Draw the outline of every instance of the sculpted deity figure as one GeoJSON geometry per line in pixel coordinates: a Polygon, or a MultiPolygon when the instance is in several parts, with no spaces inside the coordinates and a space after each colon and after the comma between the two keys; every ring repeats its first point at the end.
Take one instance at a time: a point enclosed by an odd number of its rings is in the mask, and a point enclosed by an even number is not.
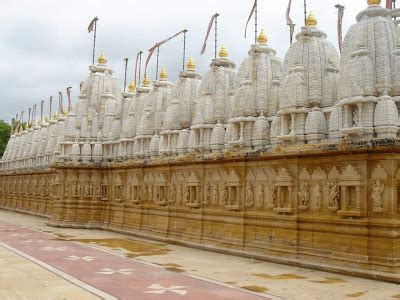
{"type": "Polygon", "coordinates": [[[102,198],[102,190],[101,183],[98,183],[96,186],[95,190],[95,194],[96,198],[102,198]]]}
{"type": "Polygon", "coordinates": [[[257,207],[261,208],[262,206],[263,208],[264,196],[264,190],[263,185],[260,185],[257,187],[256,202],[257,207]]]}
{"type": "Polygon", "coordinates": [[[246,189],[246,206],[248,207],[252,207],[254,204],[254,193],[251,185],[249,184],[246,189]]]}
{"type": "Polygon", "coordinates": [[[384,210],[382,207],[382,196],[384,189],[384,185],[379,178],[378,178],[374,184],[372,193],[371,197],[373,201],[373,211],[376,212],[383,212],[384,210]]]}
{"type": "Polygon", "coordinates": [[[218,202],[218,187],[217,185],[213,185],[212,192],[212,201],[215,206],[218,202]]]}
{"type": "Polygon", "coordinates": [[[169,202],[171,203],[175,203],[177,194],[176,191],[175,184],[171,184],[169,190],[169,202]]]}
{"type": "Polygon", "coordinates": [[[156,203],[160,201],[161,199],[161,190],[160,186],[156,186],[158,187],[155,187],[154,198],[154,202],[156,203]]]}
{"type": "Polygon", "coordinates": [[[221,198],[222,203],[220,204],[224,205],[228,205],[229,204],[228,201],[228,188],[226,186],[223,188],[222,195],[222,200],[221,198]]]}
{"type": "Polygon", "coordinates": [[[329,205],[328,209],[336,211],[337,210],[339,206],[340,192],[340,188],[337,184],[336,181],[331,181],[329,184],[329,205]]]}
{"type": "Polygon", "coordinates": [[[204,189],[204,199],[203,203],[206,204],[208,204],[210,202],[211,194],[211,186],[209,182],[206,182],[204,189]]]}
{"type": "MultiPolygon", "coordinates": [[[[68,197],[69,195],[69,184],[67,181],[64,185],[64,197],[68,197]]],[[[37,186],[34,186],[34,194],[36,197],[37,193],[37,186]]]]}
{"type": "Polygon", "coordinates": [[[299,198],[299,206],[304,207],[304,208],[308,207],[309,199],[310,197],[308,189],[308,184],[306,181],[302,181],[300,184],[300,191],[298,192],[299,198]]]}
{"type": "Polygon", "coordinates": [[[317,183],[316,187],[315,188],[316,191],[315,196],[315,209],[319,209],[321,208],[322,196],[322,191],[320,183],[317,183]]]}
{"type": "Polygon", "coordinates": [[[274,185],[270,185],[267,190],[268,194],[268,202],[270,203],[267,205],[271,208],[276,207],[276,187],[274,185]]]}

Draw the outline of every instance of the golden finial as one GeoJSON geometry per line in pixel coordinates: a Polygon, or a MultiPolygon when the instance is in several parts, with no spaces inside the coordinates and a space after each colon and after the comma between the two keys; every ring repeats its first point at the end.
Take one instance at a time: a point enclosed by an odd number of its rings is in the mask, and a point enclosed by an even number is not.
{"type": "Polygon", "coordinates": [[[193,58],[190,58],[187,64],[187,70],[190,71],[195,71],[196,66],[195,61],[193,58]]]}
{"type": "Polygon", "coordinates": [[[306,26],[311,27],[316,27],[317,23],[318,23],[317,19],[313,12],[310,12],[306,20],[306,26]]]}
{"type": "Polygon", "coordinates": [[[368,0],[367,2],[369,6],[376,5],[380,5],[381,4],[381,0],[368,0]]]}
{"type": "Polygon", "coordinates": [[[66,108],[64,108],[62,112],[62,113],[65,118],[68,114],[68,112],[66,108]]]}
{"type": "Polygon", "coordinates": [[[167,72],[165,68],[163,68],[160,74],[160,80],[162,81],[166,81],[168,77],[168,76],[167,72]]]}
{"type": "Polygon", "coordinates": [[[53,117],[56,121],[57,120],[59,116],[58,112],[55,112],[53,117]]]}
{"type": "Polygon", "coordinates": [[[227,58],[229,54],[226,48],[222,45],[222,46],[219,53],[219,57],[222,58],[227,58]]]}
{"type": "Polygon", "coordinates": [[[107,59],[104,53],[103,52],[99,55],[101,56],[98,58],[98,63],[102,65],[105,65],[107,63],[107,59]]]}
{"type": "Polygon", "coordinates": [[[149,87],[150,83],[150,79],[149,79],[147,74],[145,74],[143,82],[143,86],[145,87],[149,87]]]}
{"type": "Polygon", "coordinates": [[[136,81],[132,80],[129,85],[128,88],[129,92],[134,92],[136,88],[135,82],[136,81]]]}
{"type": "Polygon", "coordinates": [[[258,43],[263,45],[267,44],[268,40],[268,38],[264,31],[264,29],[261,29],[261,31],[259,35],[258,36],[257,41],[258,43]]]}
{"type": "Polygon", "coordinates": [[[45,122],[48,123],[49,123],[50,119],[50,117],[48,116],[45,117],[45,122]]]}

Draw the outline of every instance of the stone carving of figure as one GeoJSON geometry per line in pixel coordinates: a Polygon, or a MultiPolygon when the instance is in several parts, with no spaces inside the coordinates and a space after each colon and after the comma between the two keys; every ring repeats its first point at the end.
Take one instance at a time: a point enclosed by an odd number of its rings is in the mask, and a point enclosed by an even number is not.
{"type": "Polygon", "coordinates": [[[204,189],[204,199],[203,203],[205,204],[209,204],[211,196],[211,187],[209,182],[206,182],[204,189]]]}
{"type": "Polygon", "coordinates": [[[322,196],[322,191],[321,186],[318,182],[315,189],[316,190],[315,197],[315,209],[319,209],[321,208],[322,196]]]}
{"type": "Polygon", "coordinates": [[[176,199],[176,194],[177,196],[175,185],[173,184],[172,183],[169,189],[169,202],[171,203],[175,203],[176,199]]]}
{"type": "Polygon", "coordinates": [[[263,206],[264,196],[264,192],[263,185],[259,185],[257,188],[256,197],[256,204],[258,208],[264,207],[263,206]]]}
{"type": "Polygon", "coordinates": [[[183,196],[182,193],[182,186],[179,184],[177,187],[177,203],[181,203],[182,201],[183,196]]]}
{"type": "Polygon", "coordinates": [[[373,211],[376,212],[383,212],[384,210],[382,207],[382,196],[384,189],[384,185],[379,178],[378,178],[374,184],[372,193],[371,197],[373,201],[373,211]]]}
{"type": "Polygon", "coordinates": [[[305,208],[308,207],[309,199],[308,183],[306,181],[302,181],[300,184],[300,191],[298,192],[299,198],[299,204],[300,206],[305,208]]]}
{"type": "Polygon", "coordinates": [[[189,186],[185,186],[185,203],[190,203],[190,188],[189,186]]]}
{"type": "Polygon", "coordinates": [[[336,211],[338,209],[339,205],[340,193],[340,189],[336,182],[337,181],[331,181],[329,184],[329,209],[336,211]]]}
{"type": "Polygon", "coordinates": [[[254,193],[251,185],[249,184],[246,189],[246,206],[248,207],[252,207],[254,204],[254,193]]]}
{"type": "Polygon", "coordinates": [[[100,183],[98,183],[95,190],[95,194],[96,198],[102,198],[102,188],[100,183]]]}
{"type": "Polygon", "coordinates": [[[216,185],[214,185],[212,189],[212,201],[215,206],[218,202],[218,186],[216,185]]]}
{"type": "MultiPolygon", "coordinates": [[[[64,188],[64,197],[68,197],[69,195],[69,184],[67,183],[65,183],[64,188]]],[[[36,197],[37,193],[37,186],[34,186],[34,194],[36,197]]]]}
{"type": "Polygon", "coordinates": [[[270,185],[268,188],[268,195],[269,207],[274,208],[272,207],[276,207],[276,187],[274,185],[270,185]]]}
{"type": "Polygon", "coordinates": [[[154,200],[155,203],[159,202],[161,199],[161,190],[160,186],[156,186],[158,187],[155,187],[154,200]]]}
{"type": "Polygon", "coordinates": [[[221,204],[223,205],[227,205],[228,203],[228,188],[226,186],[223,188],[222,195],[221,204]]]}
{"type": "Polygon", "coordinates": [[[146,200],[147,196],[147,188],[145,184],[144,183],[141,187],[141,196],[143,200],[146,200]]]}

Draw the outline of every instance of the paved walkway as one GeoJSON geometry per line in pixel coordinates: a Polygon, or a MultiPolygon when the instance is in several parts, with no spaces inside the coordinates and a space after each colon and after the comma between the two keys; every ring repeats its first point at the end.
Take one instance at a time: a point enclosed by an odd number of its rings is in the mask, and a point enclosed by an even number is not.
{"type": "Polygon", "coordinates": [[[330,299],[373,299],[386,299],[391,300],[400,299],[400,285],[290,266],[250,259],[153,241],[108,231],[50,227],[46,225],[46,219],[0,209],[0,260],[0,299],[39,299],[65,299],[69,300],[99,298],[101,292],[110,294],[115,297],[119,295],[102,288],[103,283],[109,286],[112,279],[116,279],[119,286],[124,279],[130,282],[126,285],[135,292],[129,295],[128,299],[141,299],[152,296],[156,299],[166,299],[166,295],[180,299],[198,299],[191,294],[199,285],[210,290],[211,295],[200,296],[202,300],[228,298],[213,298],[218,291],[226,291],[238,297],[243,294],[254,299],[264,299],[273,298],[293,300],[330,299]],[[166,291],[172,285],[185,287],[175,289],[180,292],[166,291]],[[21,264],[13,265],[18,257],[21,264]],[[32,233],[32,237],[23,235],[32,233]],[[88,266],[97,266],[91,270],[88,266]],[[137,269],[132,271],[123,269],[137,269]],[[185,295],[179,295],[185,291],[185,295]],[[45,248],[50,250],[39,250],[45,248]]]}
{"type": "Polygon", "coordinates": [[[98,296],[107,299],[161,299],[165,300],[178,299],[266,299],[260,296],[251,294],[247,292],[182,274],[173,273],[165,269],[119,255],[77,243],[64,240],[50,234],[6,222],[0,220],[0,245],[17,254],[47,269],[98,296]]]}

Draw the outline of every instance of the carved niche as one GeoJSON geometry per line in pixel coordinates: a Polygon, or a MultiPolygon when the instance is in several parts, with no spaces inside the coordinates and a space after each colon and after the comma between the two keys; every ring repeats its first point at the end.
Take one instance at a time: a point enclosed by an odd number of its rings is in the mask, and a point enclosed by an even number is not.
{"type": "Polygon", "coordinates": [[[343,169],[340,178],[339,186],[341,187],[341,209],[337,213],[342,216],[357,217],[362,216],[362,205],[361,207],[362,199],[362,193],[363,191],[362,186],[362,182],[360,173],[355,169],[353,165],[349,164],[343,169]]]}
{"type": "Polygon", "coordinates": [[[171,177],[171,182],[169,188],[169,203],[173,205],[180,205],[183,201],[184,195],[183,191],[184,191],[185,182],[185,178],[182,172],[173,172],[172,176],[171,177]]]}
{"type": "Polygon", "coordinates": [[[198,176],[195,172],[190,172],[189,175],[186,180],[185,191],[185,200],[186,206],[190,207],[191,208],[197,208],[201,206],[201,198],[202,194],[201,192],[202,190],[201,183],[198,176]]]}
{"type": "Polygon", "coordinates": [[[231,170],[226,178],[226,184],[227,198],[225,201],[225,208],[229,209],[230,210],[240,210],[241,208],[241,203],[240,199],[242,198],[242,189],[241,180],[238,174],[235,170],[231,170]]]}
{"type": "Polygon", "coordinates": [[[140,204],[141,202],[142,195],[141,190],[141,185],[140,174],[132,173],[134,174],[129,174],[129,178],[130,196],[130,202],[132,202],[134,204],[140,204]]]}
{"type": "Polygon", "coordinates": [[[246,177],[245,207],[250,208],[266,208],[271,209],[276,207],[276,186],[274,185],[275,179],[277,176],[275,171],[271,168],[257,168],[259,169],[250,170],[246,177]]]}
{"type": "Polygon", "coordinates": [[[275,184],[276,190],[276,202],[277,206],[273,210],[280,213],[293,213],[294,211],[292,206],[293,192],[294,184],[292,176],[289,173],[286,168],[283,167],[279,169],[275,184]]]}
{"type": "Polygon", "coordinates": [[[167,180],[166,179],[165,174],[160,172],[161,173],[157,173],[153,174],[154,181],[153,182],[153,190],[152,194],[154,203],[160,206],[165,206],[168,204],[166,194],[166,188],[168,184],[167,180]]]}
{"type": "Polygon", "coordinates": [[[115,179],[113,183],[113,187],[114,192],[113,197],[113,201],[118,202],[123,202],[124,198],[124,185],[123,180],[122,178],[123,174],[116,174],[115,179]]]}

